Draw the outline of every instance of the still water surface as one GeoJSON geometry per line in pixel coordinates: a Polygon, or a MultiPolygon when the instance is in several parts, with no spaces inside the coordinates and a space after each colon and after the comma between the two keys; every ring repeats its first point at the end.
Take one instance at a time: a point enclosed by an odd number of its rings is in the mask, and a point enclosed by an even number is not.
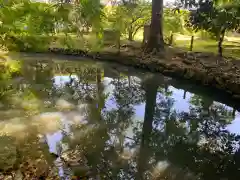
{"type": "Polygon", "coordinates": [[[15,69],[14,75],[2,75],[1,83],[0,104],[0,168],[7,173],[0,173],[0,179],[11,178],[10,174],[21,179],[104,179],[108,180],[113,179],[129,180],[134,179],[185,180],[235,180],[240,178],[240,150],[238,150],[240,138],[240,114],[230,104],[226,105],[216,100],[222,99],[217,96],[210,96],[203,92],[194,94],[185,89],[179,89],[175,87],[177,81],[159,74],[148,73],[118,65],[88,61],[68,61],[51,57],[31,57],[27,56],[18,61],[11,61],[15,69]]]}

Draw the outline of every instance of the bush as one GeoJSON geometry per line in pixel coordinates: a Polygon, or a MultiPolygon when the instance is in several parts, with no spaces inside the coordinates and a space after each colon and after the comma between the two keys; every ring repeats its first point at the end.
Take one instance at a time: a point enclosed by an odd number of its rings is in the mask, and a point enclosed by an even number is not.
{"type": "Polygon", "coordinates": [[[50,43],[53,39],[53,38],[49,36],[34,35],[15,35],[11,36],[8,36],[5,40],[4,44],[2,45],[4,46],[10,51],[44,51],[48,49],[50,43]]]}

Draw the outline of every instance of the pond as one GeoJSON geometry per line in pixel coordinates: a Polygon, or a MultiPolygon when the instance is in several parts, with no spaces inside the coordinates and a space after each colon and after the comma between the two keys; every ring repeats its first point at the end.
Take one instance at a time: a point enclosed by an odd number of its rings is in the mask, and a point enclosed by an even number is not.
{"type": "Polygon", "coordinates": [[[11,70],[2,70],[0,77],[0,170],[1,168],[0,179],[107,179],[129,180],[133,179],[186,180],[235,180],[240,178],[240,152],[239,148],[240,136],[240,115],[237,109],[236,102],[229,101],[220,93],[204,88],[157,74],[142,71],[120,65],[66,57],[28,55],[24,54],[9,61],[7,67],[11,70]]]}

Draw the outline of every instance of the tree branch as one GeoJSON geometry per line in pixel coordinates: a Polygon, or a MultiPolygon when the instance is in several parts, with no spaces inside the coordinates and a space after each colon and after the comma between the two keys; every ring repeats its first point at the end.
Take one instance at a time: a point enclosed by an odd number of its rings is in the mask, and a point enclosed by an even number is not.
{"type": "Polygon", "coordinates": [[[133,32],[133,38],[135,36],[139,29],[143,27],[145,25],[141,25],[137,26],[133,32]]]}

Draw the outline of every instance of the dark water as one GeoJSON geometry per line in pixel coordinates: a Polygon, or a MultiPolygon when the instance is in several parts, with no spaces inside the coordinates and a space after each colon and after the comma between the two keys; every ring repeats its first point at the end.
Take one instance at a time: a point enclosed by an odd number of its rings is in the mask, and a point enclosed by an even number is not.
{"type": "Polygon", "coordinates": [[[0,178],[12,178],[10,174],[21,179],[75,179],[119,179],[123,180],[138,179],[181,180],[235,180],[240,178],[240,153],[239,149],[240,121],[238,111],[231,107],[235,102],[230,103],[226,98],[218,96],[216,92],[208,92],[209,90],[189,84],[184,84],[171,78],[160,75],[138,71],[133,69],[114,64],[100,63],[89,61],[68,61],[54,57],[37,57],[31,56],[22,58],[21,61],[9,61],[0,72],[0,167],[2,171],[0,178]],[[195,89],[196,94],[189,92],[189,90],[195,89]],[[226,105],[218,101],[229,103],[226,105]],[[186,89],[178,89],[179,86],[186,89]]]}

